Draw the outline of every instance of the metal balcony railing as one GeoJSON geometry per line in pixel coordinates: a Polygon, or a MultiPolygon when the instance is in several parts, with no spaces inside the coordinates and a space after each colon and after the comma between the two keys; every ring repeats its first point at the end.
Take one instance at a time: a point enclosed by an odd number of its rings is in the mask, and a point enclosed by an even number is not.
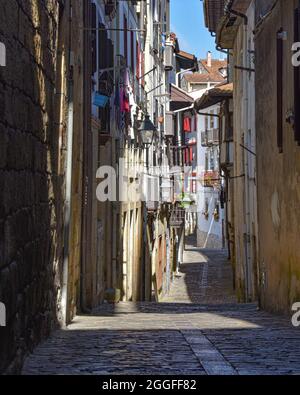
{"type": "Polygon", "coordinates": [[[181,208],[177,207],[171,211],[170,220],[170,226],[176,227],[180,227],[184,225],[185,217],[185,210],[181,208]]]}
{"type": "Polygon", "coordinates": [[[201,145],[204,147],[215,145],[218,145],[219,143],[219,130],[216,128],[208,130],[207,130],[201,133],[201,145]]]}

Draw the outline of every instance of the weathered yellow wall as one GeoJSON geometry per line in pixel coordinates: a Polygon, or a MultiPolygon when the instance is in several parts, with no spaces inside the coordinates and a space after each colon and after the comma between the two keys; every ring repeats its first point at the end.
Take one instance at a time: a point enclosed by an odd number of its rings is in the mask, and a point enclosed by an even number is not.
{"type": "Polygon", "coordinates": [[[278,153],[277,142],[276,63],[276,33],[281,26],[288,33],[288,40],[283,42],[284,52],[283,56],[284,64],[283,82],[284,86],[283,96],[284,94],[283,115],[284,119],[287,111],[294,108],[293,79],[293,67],[291,61],[291,47],[293,42],[294,8],[298,2],[291,0],[281,0],[278,4],[270,17],[264,23],[256,38],[256,83],[257,143],[258,167],[257,171],[258,181],[258,215],[260,242],[259,254],[261,293],[261,301],[264,308],[275,311],[289,312],[293,301],[300,301],[300,245],[299,241],[300,229],[299,209],[300,205],[300,148],[294,140],[294,132],[292,127],[284,121],[283,140],[283,153],[278,153]]]}

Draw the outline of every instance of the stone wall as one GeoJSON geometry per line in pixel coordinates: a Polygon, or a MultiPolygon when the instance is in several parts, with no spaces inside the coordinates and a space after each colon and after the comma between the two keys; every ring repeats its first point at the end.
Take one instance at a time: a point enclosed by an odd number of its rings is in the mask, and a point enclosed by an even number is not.
{"type": "Polygon", "coordinates": [[[61,319],[60,307],[63,253],[63,219],[65,179],[66,125],[66,109],[65,90],[66,63],[59,60],[65,48],[62,40],[59,49],[59,4],[64,2],[56,0],[0,0],[0,41],[5,43],[7,52],[7,64],[5,68],[0,68],[0,301],[6,304],[7,326],[0,329],[0,372],[14,373],[20,370],[24,353],[30,350],[56,326],[61,319]]]}

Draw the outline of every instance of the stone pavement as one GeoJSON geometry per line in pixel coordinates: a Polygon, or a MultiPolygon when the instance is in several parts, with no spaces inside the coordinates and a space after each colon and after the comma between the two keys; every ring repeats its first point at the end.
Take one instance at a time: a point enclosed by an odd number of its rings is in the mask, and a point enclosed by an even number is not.
{"type": "Polygon", "coordinates": [[[206,250],[202,251],[188,246],[185,255],[185,262],[181,268],[181,276],[175,280],[171,293],[162,303],[121,303],[115,306],[105,305],[95,311],[92,316],[78,316],[66,330],[58,330],[46,341],[35,349],[34,353],[25,361],[23,374],[164,374],[192,374],[196,375],[213,374],[300,374],[300,329],[291,327],[290,317],[279,317],[260,311],[252,304],[237,304],[233,292],[230,266],[223,251],[206,250]]]}

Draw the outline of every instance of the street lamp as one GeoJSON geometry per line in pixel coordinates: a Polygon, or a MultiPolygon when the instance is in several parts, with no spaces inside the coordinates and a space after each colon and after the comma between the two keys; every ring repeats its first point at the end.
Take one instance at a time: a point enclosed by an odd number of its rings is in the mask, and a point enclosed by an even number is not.
{"type": "Polygon", "coordinates": [[[146,147],[146,155],[147,155],[146,159],[147,167],[149,162],[148,158],[149,148],[153,143],[154,138],[156,134],[157,130],[155,126],[150,119],[150,115],[145,115],[145,117],[140,126],[138,130],[138,131],[140,135],[141,141],[144,147],[146,147]]]}
{"type": "Polygon", "coordinates": [[[157,130],[155,126],[150,119],[150,117],[149,115],[145,115],[145,119],[142,121],[140,126],[138,130],[140,134],[141,140],[144,146],[152,145],[154,138],[155,134],[157,130]]]}

